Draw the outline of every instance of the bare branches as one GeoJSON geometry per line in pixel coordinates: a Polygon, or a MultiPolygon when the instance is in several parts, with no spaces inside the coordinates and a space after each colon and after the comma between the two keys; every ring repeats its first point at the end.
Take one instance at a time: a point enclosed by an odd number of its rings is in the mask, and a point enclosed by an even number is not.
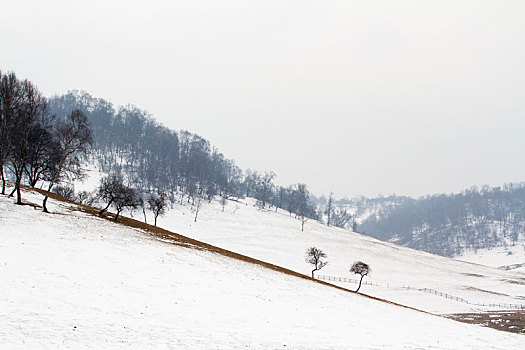
{"type": "Polygon", "coordinates": [[[81,166],[81,158],[87,153],[89,146],[93,143],[92,132],[87,118],[80,110],[76,109],[62,122],[57,123],[56,127],[53,131],[53,137],[57,144],[57,149],[59,156],[56,160],[57,162],[56,166],[52,167],[48,178],[49,184],[46,195],[43,201],[43,211],[47,213],[46,203],[52,187],[64,177],[79,178],[83,176],[83,170],[81,166]]]}
{"type": "Polygon", "coordinates": [[[134,189],[128,187],[123,184],[121,179],[116,176],[110,176],[102,178],[101,181],[98,193],[101,199],[107,202],[106,207],[99,211],[99,216],[101,216],[112,204],[117,211],[117,215],[115,217],[115,221],[117,220],[122,210],[127,207],[132,208],[136,208],[139,204],[138,197],[134,189]]]}
{"type": "Polygon", "coordinates": [[[168,205],[168,203],[166,195],[163,191],[159,195],[151,194],[149,200],[148,198],[148,203],[149,209],[153,212],[154,216],[154,226],[156,226],[158,216],[164,214],[168,205]]]}
{"type": "Polygon", "coordinates": [[[310,264],[314,265],[314,269],[312,271],[312,278],[314,278],[314,272],[319,270],[323,268],[323,267],[327,265],[327,261],[325,261],[321,260],[327,257],[327,256],[322,250],[316,247],[311,247],[306,250],[305,257],[305,261],[310,264]]]}
{"type": "Polygon", "coordinates": [[[361,275],[361,277],[358,288],[357,288],[356,292],[358,292],[361,286],[361,283],[364,276],[368,275],[371,271],[371,269],[369,265],[365,263],[360,261],[356,261],[352,266],[350,269],[350,272],[361,275]]]}

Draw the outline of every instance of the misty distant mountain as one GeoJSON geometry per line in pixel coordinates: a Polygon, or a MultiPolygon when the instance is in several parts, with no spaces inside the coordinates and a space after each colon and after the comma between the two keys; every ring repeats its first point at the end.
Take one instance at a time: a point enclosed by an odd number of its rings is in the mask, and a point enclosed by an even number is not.
{"type": "Polygon", "coordinates": [[[509,247],[525,243],[525,182],[493,188],[472,188],[457,194],[444,194],[428,196],[417,199],[394,196],[369,199],[362,197],[337,201],[339,205],[350,209],[359,220],[358,231],[380,239],[416,249],[450,257],[459,255],[465,251],[497,247],[509,247]]]}

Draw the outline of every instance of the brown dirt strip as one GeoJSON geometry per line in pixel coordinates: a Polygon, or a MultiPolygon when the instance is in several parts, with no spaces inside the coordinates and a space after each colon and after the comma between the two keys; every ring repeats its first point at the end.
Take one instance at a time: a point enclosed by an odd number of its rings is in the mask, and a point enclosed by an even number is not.
{"type": "Polygon", "coordinates": [[[504,331],[521,334],[525,334],[525,311],[505,310],[503,311],[494,311],[483,313],[465,313],[445,315],[445,317],[458,321],[473,324],[477,324],[504,331]]]}

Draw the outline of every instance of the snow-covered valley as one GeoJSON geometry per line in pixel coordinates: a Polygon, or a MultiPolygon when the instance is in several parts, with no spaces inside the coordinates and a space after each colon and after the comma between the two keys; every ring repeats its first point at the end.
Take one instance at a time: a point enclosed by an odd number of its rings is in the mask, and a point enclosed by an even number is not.
{"type": "MultiPolygon", "coordinates": [[[[0,196],[0,311],[2,319],[0,342],[3,348],[254,348],[332,349],[429,348],[451,349],[478,348],[506,349],[520,347],[523,336],[460,323],[429,314],[378,301],[211,252],[160,242],[145,232],[77,211],[72,205],[51,201],[49,208],[54,214],[45,214],[29,206],[15,206],[10,199],[0,196]]],[[[163,227],[176,226],[178,231],[209,242],[222,241],[221,245],[248,255],[309,274],[309,269],[303,258],[303,250],[310,245],[319,245],[328,253],[329,265],[320,273],[343,274],[353,258],[368,261],[374,269],[374,281],[391,280],[406,276],[405,282],[429,283],[434,277],[442,286],[459,288],[467,283],[477,286],[473,281],[485,281],[487,289],[500,285],[510,302],[524,285],[505,283],[503,279],[519,281],[523,275],[481,267],[389,245],[367,237],[325,228],[312,222],[301,232],[297,221],[283,213],[261,212],[247,203],[228,203],[223,213],[220,206],[211,204],[204,207],[196,224],[187,207],[175,208],[158,221],[163,227]],[[484,279],[466,275],[485,273],[484,279]]],[[[447,299],[437,298],[427,309],[452,309],[447,299]]],[[[24,193],[26,202],[39,203],[42,196],[34,193],[24,193]]],[[[404,293],[386,288],[392,300],[404,293]]],[[[381,296],[369,286],[364,286],[364,293],[381,296]]]]}

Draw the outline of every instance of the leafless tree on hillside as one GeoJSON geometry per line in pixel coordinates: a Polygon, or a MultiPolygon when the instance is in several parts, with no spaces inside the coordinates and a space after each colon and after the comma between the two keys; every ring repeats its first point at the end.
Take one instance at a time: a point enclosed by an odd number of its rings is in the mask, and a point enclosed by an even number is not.
{"type": "Polygon", "coordinates": [[[81,158],[87,154],[89,148],[93,141],[91,129],[87,118],[82,111],[75,109],[63,122],[57,123],[54,135],[59,147],[59,155],[57,159],[58,163],[52,169],[49,174],[47,191],[43,201],[43,211],[48,212],[46,205],[49,194],[53,186],[64,177],[80,178],[84,176],[84,171],[81,166],[81,158]]]}
{"type": "Polygon", "coordinates": [[[323,268],[323,267],[327,265],[327,261],[325,261],[321,260],[327,257],[327,255],[320,249],[315,247],[311,247],[306,250],[305,259],[306,262],[313,265],[315,267],[312,271],[312,278],[314,278],[314,272],[319,270],[323,268]]]}
{"type": "Polygon", "coordinates": [[[153,212],[154,216],[154,226],[156,226],[158,216],[164,214],[168,205],[168,203],[167,198],[165,193],[162,192],[158,195],[152,194],[148,200],[148,205],[150,210],[153,212]]]}
{"type": "Polygon", "coordinates": [[[371,271],[371,269],[369,265],[365,263],[360,261],[356,261],[352,266],[350,269],[350,272],[361,275],[361,276],[358,288],[357,287],[356,293],[358,292],[361,286],[362,280],[364,276],[368,275],[371,271]]]}

